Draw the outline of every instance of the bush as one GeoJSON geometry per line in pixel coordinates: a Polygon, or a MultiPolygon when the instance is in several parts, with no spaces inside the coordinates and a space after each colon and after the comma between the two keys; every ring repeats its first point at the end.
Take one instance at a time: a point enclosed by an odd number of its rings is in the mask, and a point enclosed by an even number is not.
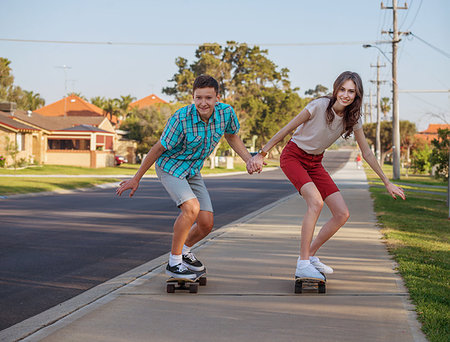
{"type": "Polygon", "coordinates": [[[28,163],[26,159],[27,158],[20,158],[18,162],[17,161],[17,166],[20,167],[24,167],[28,165],[28,163]]]}
{"type": "Polygon", "coordinates": [[[4,158],[4,157],[0,155],[0,167],[3,168],[5,167],[6,163],[6,158],[4,158]]]}
{"type": "Polygon", "coordinates": [[[450,129],[438,129],[438,139],[434,139],[432,142],[433,148],[430,159],[431,164],[436,166],[436,177],[444,180],[448,180],[448,174],[449,172],[448,167],[449,161],[450,133],[450,129]]]}
{"type": "Polygon", "coordinates": [[[428,144],[425,144],[422,149],[413,151],[412,156],[412,161],[411,166],[415,173],[424,174],[424,173],[428,174],[430,171],[432,166],[430,160],[431,155],[432,151],[428,144]]]}

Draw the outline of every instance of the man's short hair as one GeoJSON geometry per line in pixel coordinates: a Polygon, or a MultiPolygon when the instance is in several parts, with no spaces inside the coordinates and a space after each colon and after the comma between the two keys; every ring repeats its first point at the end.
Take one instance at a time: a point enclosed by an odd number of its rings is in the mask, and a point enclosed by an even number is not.
{"type": "Polygon", "coordinates": [[[206,88],[211,87],[215,89],[216,94],[220,93],[219,92],[219,85],[216,79],[208,75],[199,75],[195,80],[193,86],[193,94],[197,88],[206,88]]]}

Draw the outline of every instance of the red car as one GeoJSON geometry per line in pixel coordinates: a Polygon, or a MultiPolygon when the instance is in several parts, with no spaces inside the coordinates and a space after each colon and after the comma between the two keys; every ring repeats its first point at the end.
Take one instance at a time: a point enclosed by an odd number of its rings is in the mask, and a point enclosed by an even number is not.
{"type": "Polygon", "coordinates": [[[118,166],[122,164],[123,163],[128,163],[128,161],[125,157],[116,155],[115,158],[115,162],[116,166],[118,166]]]}

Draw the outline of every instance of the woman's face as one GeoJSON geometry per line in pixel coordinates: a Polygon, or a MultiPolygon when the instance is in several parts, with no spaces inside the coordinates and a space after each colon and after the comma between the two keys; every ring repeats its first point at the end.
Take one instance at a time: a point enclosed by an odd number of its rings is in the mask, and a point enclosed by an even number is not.
{"type": "Polygon", "coordinates": [[[342,84],[338,90],[337,95],[337,102],[341,105],[345,107],[351,104],[355,100],[356,96],[356,86],[355,84],[351,79],[347,80],[342,84]]]}

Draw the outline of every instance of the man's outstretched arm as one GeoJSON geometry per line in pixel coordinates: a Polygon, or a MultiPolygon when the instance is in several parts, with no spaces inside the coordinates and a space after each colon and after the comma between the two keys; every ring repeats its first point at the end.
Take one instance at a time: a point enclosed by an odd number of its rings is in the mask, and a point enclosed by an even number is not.
{"type": "Polygon", "coordinates": [[[158,142],[151,148],[149,152],[144,159],[140,167],[132,179],[122,181],[119,185],[119,187],[116,191],[116,195],[120,196],[125,191],[131,189],[130,196],[131,198],[138,188],[139,182],[143,176],[154,163],[161,155],[165,151],[164,147],[158,139],[158,142]]]}

